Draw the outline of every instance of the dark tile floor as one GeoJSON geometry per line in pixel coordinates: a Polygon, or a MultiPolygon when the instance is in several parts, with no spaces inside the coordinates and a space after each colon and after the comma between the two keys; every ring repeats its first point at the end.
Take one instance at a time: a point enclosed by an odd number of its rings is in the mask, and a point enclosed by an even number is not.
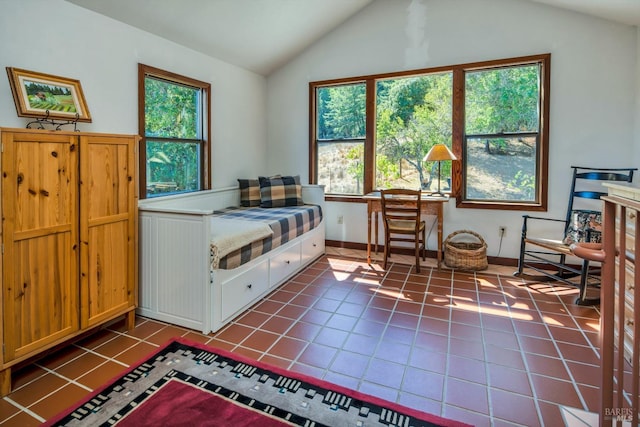
{"type": "Polygon", "coordinates": [[[420,274],[398,257],[387,272],[363,262],[362,253],[328,248],[328,253],[216,334],[206,335],[139,316],[134,330],[126,331],[120,321],[14,373],[14,392],[0,400],[0,424],[4,426],[35,426],[85,396],[171,338],[179,336],[236,352],[268,363],[304,373],[427,412],[481,426],[536,426],[587,425],[573,422],[576,415],[598,412],[598,349],[599,313],[597,308],[574,306],[575,289],[528,284],[510,276],[511,270],[496,268],[474,274],[423,267],[420,274]]]}

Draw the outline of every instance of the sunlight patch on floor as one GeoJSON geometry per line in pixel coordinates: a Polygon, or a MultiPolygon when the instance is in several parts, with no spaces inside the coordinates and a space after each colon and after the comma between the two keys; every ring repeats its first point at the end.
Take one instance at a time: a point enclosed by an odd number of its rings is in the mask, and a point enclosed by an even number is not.
{"type": "Polygon", "coordinates": [[[388,289],[376,288],[369,288],[370,291],[387,296],[403,300],[407,300],[412,301],[412,299],[405,296],[403,293],[394,291],[388,289]]]}
{"type": "Polygon", "coordinates": [[[459,309],[471,312],[493,315],[515,319],[521,320],[525,320],[529,321],[533,320],[533,316],[523,313],[515,312],[508,310],[504,309],[492,308],[488,307],[462,303],[456,302],[448,306],[455,309],[459,309]]]}

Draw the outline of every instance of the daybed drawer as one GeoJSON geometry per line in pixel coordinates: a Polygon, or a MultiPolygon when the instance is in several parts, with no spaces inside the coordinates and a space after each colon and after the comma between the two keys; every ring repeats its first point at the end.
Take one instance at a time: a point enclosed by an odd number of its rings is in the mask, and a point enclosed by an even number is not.
{"type": "Polygon", "coordinates": [[[301,261],[302,265],[304,265],[316,258],[325,252],[325,244],[324,233],[322,233],[320,228],[317,228],[308,233],[308,237],[304,237],[301,243],[301,261]]]}
{"type": "Polygon", "coordinates": [[[261,295],[268,289],[268,266],[267,259],[245,272],[222,283],[221,289],[222,295],[222,318],[223,320],[234,314],[243,307],[252,302],[261,295]]]}
{"type": "Polygon", "coordinates": [[[272,286],[278,283],[298,269],[300,265],[300,243],[296,242],[291,246],[278,253],[271,256],[270,259],[270,264],[269,285],[272,286]]]}

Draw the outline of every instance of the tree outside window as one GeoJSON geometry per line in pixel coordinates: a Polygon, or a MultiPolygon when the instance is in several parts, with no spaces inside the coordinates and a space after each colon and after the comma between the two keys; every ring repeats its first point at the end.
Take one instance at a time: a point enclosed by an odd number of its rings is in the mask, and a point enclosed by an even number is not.
{"type": "Polygon", "coordinates": [[[208,136],[210,119],[209,114],[210,106],[209,97],[210,85],[205,83],[140,64],[139,71],[141,83],[140,96],[141,111],[140,124],[143,147],[140,151],[141,173],[141,197],[155,197],[172,194],[197,191],[209,188],[209,170],[208,166],[209,150],[208,136]]]}
{"type": "Polygon", "coordinates": [[[364,173],[364,142],[366,130],[365,120],[366,116],[365,105],[366,98],[365,85],[361,83],[346,85],[337,85],[318,88],[316,96],[318,116],[317,137],[318,174],[317,182],[325,186],[325,192],[332,194],[362,194],[364,173]]]}
{"type": "Polygon", "coordinates": [[[433,191],[438,187],[436,162],[427,163],[422,160],[432,146],[441,143],[451,147],[461,161],[453,166],[451,162],[443,162],[440,187],[457,198],[458,206],[491,208],[509,205],[509,209],[546,210],[546,181],[548,122],[549,71],[550,54],[541,55],[389,74],[310,83],[312,97],[310,182],[324,184],[328,196],[361,195],[380,188],[401,187],[433,191]]]}
{"type": "MultiPolygon", "coordinates": [[[[376,188],[410,188],[436,191],[437,187],[436,163],[430,164],[423,162],[424,157],[435,144],[444,144],[451,147],[452,127],[451,117],[452,97],[452,73],[444,73],[424,76],[381,80],[377,82],[376,99],[376,188]]],[[[446,181],[441,188],[449,188],[451,169],[450,163],[444,162],[440,177],[446,181]]]]}
{"type": "Polygon", "coordinates": [[[537,158],[536,151],[538,147],[540,123],[540,86],[540,66],[536,64],[468,72],[465,76],[465,173],[465,185],[466,199],[474,200],[534,202],[536,197],[536,178],[537,158]]]}

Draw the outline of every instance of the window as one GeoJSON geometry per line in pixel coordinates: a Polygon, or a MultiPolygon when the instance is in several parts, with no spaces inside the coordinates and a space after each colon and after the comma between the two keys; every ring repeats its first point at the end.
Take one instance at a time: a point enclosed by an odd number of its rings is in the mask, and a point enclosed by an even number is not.
{"type": "MultiPolygon", "coordinates": [[[[423,159],[431,147],[437,144],[444,144],[451,147],[452,139],[452,74],[449,72],[427,75],[378,80],[376,84],[376,101],[375,188],[405,188],[437,191],[437,163],[426,164],[423,159]]],[[[441,178],[447,182],[440,188],[450,188],[451,162],[443,162],[441,170],[441,178]]]]}
{"type": "Polygon", "coordinates": [[[144,65],[139,63],[139,132],[142,137],[140,154],[140,198],[147,198],[179,193],[198,191],[210,188],[209,152],[210,116],[210,84],[202,82],[144,65]]]}
{"type": "Polygon", "coordinates": [[[463,144],[463,182],[464,200],[485,202],[511,202],[536,203],[538,193],[536,176],[540,135],[540,64],[528,64],[526,65],[485,69],[465,72],[465,130],[463,144]]]}
{"type": "Polygon", "coordinates": [[[324,184],[329,199],[363,195],[378,188],[401,187],[436,191],[437,185],[437,163],[428,164],[422,160],[431,147],[437,144],[446,144],[458,156],[460,162],[442,162],[440,187],[444,191],[451,191],[460,207],[469,207],[546,210],[546,183],[550,54],[379,75],[310,83],[311,109],[310,182],[324,184]]]}
{"type": "Polygon", "coordinates": [[[318,116],[317,137],[317,154],[318,160],[317,179],[319,184],[325,185],[325,192],[333,194],[363,194],[365,132],[366,128],[365,122],[366,114],[365,108],[366,94],[366,87],[363,83],[318,87],[316,97],[318,116]]]}

